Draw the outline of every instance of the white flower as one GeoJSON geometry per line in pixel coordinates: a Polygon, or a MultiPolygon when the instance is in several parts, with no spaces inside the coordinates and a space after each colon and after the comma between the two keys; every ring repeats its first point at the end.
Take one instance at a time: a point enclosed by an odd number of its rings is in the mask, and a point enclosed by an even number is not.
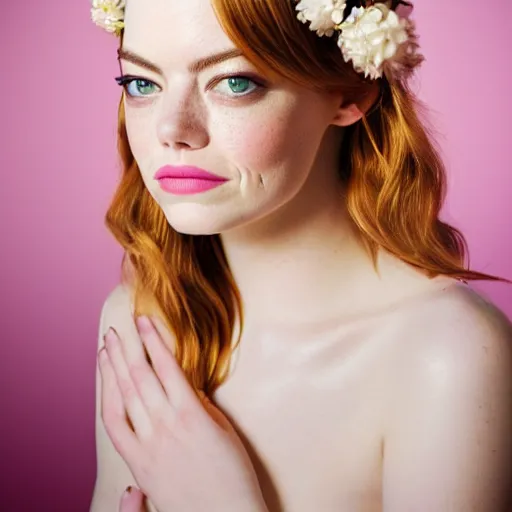
{"type": "Polygon", "coordinates": [[[92,0],[91,17],[92,21],[97,25],[111,33],[119,35],[124,26],[124,18],[125,0],[92,0]]]}
{"type": "Polygon", "coordinates": [[[384,62],[393,58],[396,54],[400,45],[408,41],[408,20],[398,18],[396,13],[384,4],[378,3],[366,9],[362,7],[353,9],[348,18],[340,25],[341,33],[338,40],[338,45],[341,49],[345,62],[352,60],[355,69],[374,79],[382,76],[382,66],[384,62]]]}
{"type": "Polygon", "coordinates": [[[303,23],[311,22],[310,27],[310,31],[316,31],[319,36],[325,35],[329,37],[333,35],[335,28],[343,21],[343,15],[346,5],[346,0],[300,0],[295,9],[299,11],[297,18],[303,23]]]}

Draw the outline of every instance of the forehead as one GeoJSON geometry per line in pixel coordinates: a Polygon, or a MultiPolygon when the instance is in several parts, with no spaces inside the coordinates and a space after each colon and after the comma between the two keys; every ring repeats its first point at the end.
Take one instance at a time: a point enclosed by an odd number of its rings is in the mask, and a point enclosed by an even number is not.
{"type": "Polygon", "coordinates": [[[171,59],[186,66],[188,62],[208,54],[233,48],[233,44],[222,29],[215,15],[210,0],[127,0],[125,12],[125,27],[123,39],[123,46],[147,58],[163,65],[171,59]]]}

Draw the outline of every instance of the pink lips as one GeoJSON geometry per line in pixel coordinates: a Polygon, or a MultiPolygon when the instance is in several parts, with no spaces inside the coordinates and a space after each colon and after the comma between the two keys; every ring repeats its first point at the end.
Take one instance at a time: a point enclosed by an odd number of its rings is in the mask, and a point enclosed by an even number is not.
{"type": "Polygon", "coordinates": [[[220,186],[228,180],[202,169],[191,166],[163,166],[153,177],[159,181],[160,187],[167,192],[177,195],[186,195],[195,194],[207,191],[220,186]]]}

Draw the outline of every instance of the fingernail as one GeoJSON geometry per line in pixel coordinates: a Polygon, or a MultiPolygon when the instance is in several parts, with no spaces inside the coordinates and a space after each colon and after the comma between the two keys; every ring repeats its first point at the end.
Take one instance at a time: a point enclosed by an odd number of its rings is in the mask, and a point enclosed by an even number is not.
{"type": "Polygon", "coordinates": [[[150,319],[146,316],[138,316],[136,320],[137,325],[140,330],[144,331],[148,331],[152,329],[152,325],[150,319]]]}
{"type": "Polygon", "coordinates": [[[116,331],[111,326],[103,337],[105,342],[110,339],[115,339],[117,335],[116,331]]]}

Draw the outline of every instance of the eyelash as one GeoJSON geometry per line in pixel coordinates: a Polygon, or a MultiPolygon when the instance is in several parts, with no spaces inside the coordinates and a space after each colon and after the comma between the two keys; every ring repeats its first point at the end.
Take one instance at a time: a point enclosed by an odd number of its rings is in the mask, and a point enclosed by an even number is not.
{"type": "Polygon", "coordinates": [[[115,78],[116,82],[123,88],[127,96],[132,99],[138,99],[143,98],[148,95],[143,95],[137,96],[130,93],[128,89],[129,86],[136,81],[140,81],[158,87],[155,83],[149,80],[145,79],[141,77],[130,75],[122,75],[122,76],[115,78]]]}
{"type": "MultiPolygon", "coordinates": [[[[261,79],[250,74],[238,74],[228,74],[217,77],[209,82],[206,88],[207,91],[214,88],[217,85],[225,80],[232,78],[238,78],[245,79],[255,85],[255,88],[250,92],[242,94],[225,95],[234,98],[247,97],[259,92],[267,86],[264,83],[261,79]]],[[[160,89],[158,85],[151,81],[141,77],[132,75],[124,75],[115,78],[116,82],[123,88],[127,96],[133,101],[139,101],[150,96],[151,95],[134,95],[130,93],[128,89],[131,84],[138,81],[154,86],[160,89]]]]}

